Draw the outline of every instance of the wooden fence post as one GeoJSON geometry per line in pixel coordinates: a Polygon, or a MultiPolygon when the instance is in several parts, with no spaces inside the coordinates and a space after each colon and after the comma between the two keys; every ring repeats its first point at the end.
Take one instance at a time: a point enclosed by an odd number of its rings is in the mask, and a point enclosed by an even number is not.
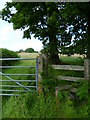
{"type": "Polygon", "coordinates": [[[38,80],[37,85],[38,83],[38,89],[37,87],[38,94],[42,92],[42,88],[43,86],[39,83],[43,80],[42,79],[41,73],[42,73],[44,68],[43,63],[44,65],[43,61],[44,63],[43,59],[42,54],[38,54],[40,55],[37,57],[37,64],[38,76],[38,80]]]}
{"type": "Polygon", "coordinates": [[[43,71],[43,58],[41,54],[39,54],[38,59],[38,70],[41,74],[43,71]]]}
{"type": "Polygon", "coordinates": [[[85,59],[84,62],[84,77],[86,80],[90,80],[90,59],[85,59]]]}
{"type": "Polygon", "coordinates": [[[43,60],[43,68],[45,69],[43,69],[45,73],[45,76],[48,77],[48,58],[47,54],[42,54],[43,60]]]}
{"type": "Polygon", "coordinates": [[[43,71],[43,58],[41,54],[39,54],[39,56],[37,58],[38,64],[37,62],[38,72],[38,81],[41,81],[42,77],[41,79],[41,74],[43,71]]]}
{"type": "Polygon", "coordinates": [[[48,62],[47,55],[45,54],[41,55],[43,54],[39,54],[38,58],[37,56],[38,61],[37,65],[38,69],[38,93],[42,92],[42,87],[44,87],[40,85],[40,83],[42,80],[42,78],[41,73],[44,72],[45,76],[48,76],[48,62]]]}
{"type": "Polygon", "coordinates": [[[43,71],[45,74],[45,76],[48,76],[48,58],[46,54],[42,54],[42,56],[40,53],[37,59],[38,59],[38,78],[39,76],[38,80],[41,81],[40,78],[41,80],[41,75],[40,75],[43,71]]]}

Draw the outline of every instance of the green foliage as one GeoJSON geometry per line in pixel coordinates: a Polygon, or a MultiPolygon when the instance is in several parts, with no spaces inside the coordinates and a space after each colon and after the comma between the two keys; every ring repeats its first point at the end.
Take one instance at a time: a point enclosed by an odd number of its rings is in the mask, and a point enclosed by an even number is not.
{"type": "MultiPolygon", "coordinates": [[[[7,49],[1,48],[0,51],[1,51],[0,58],[19,58],[18,54],[15,52],[7,49]]],[[[10,65],[16,62],[14,61],[10,60],[12,61],[2,61],[2,65],[10,65]]]]}
{"type": "Polygon", "coordinates": [[[0,53],[0,58],[13,58],[18,57],[18,54],[13,51],[7,49],[1,48],[0,51],[2,52],[2,56],[0,53]]]}
{"type": "Polygon", "coordinates": [[[66,47],[62,46],[61,48],[60,46],[60,52],[61,54],[65,54],[69,56],[73,55],[75,53],[73,47],[72,46],[66,47]]]}
{"type": "Polygon", "coordinates": [[[7,100],[6,104],[3,105],[3,109],[2,114],[3,112],[3,118],[87,118],[88,116],[88,106],[85,105],[87,104],[84,104],[78,107],[74,107],[73,103],[74,102],[68,99],[64,100],[66,99],[59,100],[61,101],[56,102],[55,97],[49,94],[45,97],[43,93],[41,93],[38,95],[35,93],[25,93],[27,94],[22,94],[18,97],[11,97],[7,100]]]}
{"type": "MultiPolygon", "coordinates": [[[[21,93],[20,96],[16,97],[15,96],[11,97],[3,97],[2,106],[2,110],[3,118],[40,118],[61,118],[61,119],[66,118],[82,118],[80,119],[86,118],[87,120],[88,116],[88,109],[87,96],[88,82],[86,81],[81,83],[81,84],[79,83],[77,92],[74,100],[71,101],[68,96],[68,91],[66,91],[58,92],[58,95],[56,99],[55,92],[55,86],[59,85],[58,81],[57,80],[55,75],[55,71],[51,68],[49,68],[48,71],[48,79],[43,73],[42,76],[43,78],[41,83],[44,87],[43,92],[38,93],[32,92],[34,93],[21,93]],[[79,98],[81,100],[78,100],[78,96],[79,98]]],[[[9,70],[9,69],[4,72],[6,73],[13,73],[15,72],[20,73],[18,72],[25,73],[35,72],[34,69],[30,70],[31,69],[25,70],[26,69],[21,70],[17,70],[17,71],[13,69],[9,70]]],[[[31,64],[29,65],[33,65],[35,64],[31,61],[26,62],[28,61],[23,61],[18,64],[20,65],[26,65],[31,64]]],[[[19,77],[17,78],[19,79],[26,79],[28,78],[19,77]]],[[[73,81],[73,86],[77,86],[75,84],[73,81]]],[[[71,82],[67,82],[68,85],[71,82]]],[[[63,83],[66,81],[62,81],[63,83]]],[[[16,78],[14,78],[14,79],[18,79],[16,78]]],[[[72,85],[72,82],[71,83],[72,85]]],[[[89,101],[90,103],[90,100],[89,101]]]]}
{"type": "Polygon", "coordinates": [[[41,83],[41,84],[47,88],[48,88],[49,92],[52,93],[54,92],[55,88],[55,87],[57,84],[56,80],[57,81],[56,76],[54,76],[54,70],[50,67],[48,70],[48,77],[44,75],[46,74],[43,72],[42,75],[42,79],[43,79],[41,83]]]}
{"type": "Polygon", "coordinates": [[[64,98],[64,97],[60,91],[59,90],[57,97],[58,95],[58,98],[61,102],[64,98]]]}
{"type": "Polygon", "coordinates": [[[43,54],[47,54],[48,53],[47,49],[42,49],[40,52],[43,54]]]}
{"type": "Polygon", "coordinates": [[[68,93],[68,91],[63,91],[65,90],[61,91],[58,91],[57,97],[60,102],[67,101],[69,100],[68,93]]]}
{"type": "Polygon", "coordinates": [[[30,53],[34,53],[35,52],[33,48],[28,48],[24,51],[30,53]]]}
{"type": "Polygon", "coordinates": [[[60,110],[63,115],[62,114],[62,118],[76,118],[77,112],[76,114],[76,110],[73,108],[73,104],[72,101],[68,100],[66,100],[66,101],[62,103],[61,108],[61,110],[60,110]]]}
{"type": "Polygon", "coordinates": [[[78,89],[76,95],[78,96],[80,101],[84,99],[87,100],[88,100],[88,81],[86,81],[81,84],[81,85],[78,89]]]}
{"type": "Polygon", "coordinates": [[[22,49],[21,48],[20,50],[16,52],[20,53],[25,51],[22,49]]]}
{"type": "MultiPolygon", "coordinates": [[[[13,3],[7,3],[5,8],[2,11],[2,19],[6,20],[4,21],[12,22],[13,24],[13,28],[16,29],[24,29],[23,36],[25,38],[31,38],[31,34],[34,34],[38,39],[42,40],[44,46],[47,45],[49,46],[49,50],[48,48],[45,49],[48,49],[50,54],[51,60],[56,61],[60,58],[56,57],[53,60],[53,56],[59,55],[58,54],[58,48],[62,46],[66,46],[71,44],[71,42],[74,46],[74,47],[69,47],[68,51],[65,52],[68,54],[72,54],[74,53],[73,49],[75,46],[77,52],[78,53],[83,53],[82,51],[87,52],[87,30],[88,26],[87,24],[88,19],[87,15],[88,11],[89,5],[85,3],[85,7],[84,8],[84,3],[78,3],[72,4],[74,3],[70,3],[50,2],[52,3],[44,2],[45,3],[38,2],[33,4],[33,3],[17,3],[11,2],[13,3]],[[72,36],[74,36],[75,39],[72,43],[72,36]],[[14,13],[11,11],[15,10],[18,12],[14,13]],[[83,13],[83,15],[81,11],[85,11],[83,13]],[[12,9],[12,7],[15,8],[15,9],[12,9]],[[70,13],[71,11],[71,15],[70,13]],[[81,33],[80,31],[81,29],[81,33]],[[81,42],[78,42],[79,41],[81,42]]],[[[62,52],[64,52],[63,49],[62,52]]]]}
{"type": "Polygon", "coordinates": [[[80,100],[82,101],[77,101],[77,99],[74,100],[76,101],[71,101],[68,97],[68,95],[66,91],[61,91],[63,92],[58,92],[58,97],[57,95],[58,99],[58,103],[56,105],[56,110],[59,111],[55,114],[59,117],[60,116],[62,118],[88,118],[88,103],[87,105],[86,101],[80,100]]]}
{"type": "Polygon", "coordinates": [[[50,118],[54,117],[54,109],[55,101],[53,97],[54,96],[47,96],[47,97],[45,100],[44,94],[40,94],[38,95],[35,93],[25,93],[27,94],[23,94],[18,97],[11,97],[6,103],[3,107],[3,118],[50,118]],[[47,110],[48,108],[48,112],[47,110]]]}
{"type": "Polygon", "coordinates": [[[30,109],[30,114],[31,114],[33,119],[33,117],[38,118],[52,118],[54,115],[54,106],[55,102],[53,97],[52,96],[48,96],[45,98],[44,94],[39,94],[39,95],[36,102],[33,106],[31,110],[30,109]],[[48,112],[47,110],[48,108],[48,112]]]}
{"type": "Polygon", "coordinates": [[[38,53],[38,51],[34,51],[34,49],[32,48],[28,48],[25,50],[21,49],[18,51],[16,52],[20,53],[24,52],[31,53],[38,53]]]}
{"type": "MultiPolygon", "coordinates": [[[[25,102],[26,102],[25,96],[26,97],[25,95],[22,95],[18,97],[13,97],[13,96],[9,98],[9,99],[3,107],[2,111],[3,109],[3,118],[25,118],[27,115],[27,118],[29,114],[28,111],[27,107],[25,102]]],[[[26,94],[27,96],[29,95],[27,94],[26,94]]]]}

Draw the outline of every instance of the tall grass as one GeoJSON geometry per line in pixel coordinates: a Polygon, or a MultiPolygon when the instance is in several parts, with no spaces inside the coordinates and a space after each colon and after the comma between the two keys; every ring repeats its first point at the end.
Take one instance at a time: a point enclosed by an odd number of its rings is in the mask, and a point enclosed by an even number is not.
{"type": "MultiPolygon", "coordinates": [[[[77,83],[73,82],[71,84],[74,86],[80,85],[78,87],[78,89],[74,100],[70,100],[68,96],[68,91],[66,91],[58,92],[58,96],[56,98],[55,93],[55,86],[56,86],[62,83],[65,84],[70,84],[70,83],[70,82],[61,81],[61,83],[58,82],[56,78],[57,75],[60,74],[65,75],[65,74],[69,75],[72,73],[66,73],[63,71],[56,71],[51,68],[49,68],[49,74],[48,78],[42,74],[42,80],[41,85],[45,87],[41,90],[44,92],[36,93],[21,93],[20,96],[4,97],[3,98],[3,104],[2,108],[3,118],[41,118],[88,118],[88,108],[87,99],[88,91],[87,93],[88,85],[87,83],[77,83]],[[81,89],[85,88],[86,89],[86,93],[84,90],[81,89]]],[[[6,73],[34,73],[35,71],[35,69],[29,70],[31,69],[16,69],[18,70],[12,69],[7,69],[3,71],[6,73]]],[[[22,61],[16,64],[17,65],[34,65],[36,64],[32,61],[22,61]]],[[[28,77],[22,76],[24,77],[19,77],[14,76],[13,79],[32,79],[28,77]]],[[[79,74],[77,75],[82,77],[82,73],[77,73],[79,74]]],[[[78,74],[75,72],[73,72],[73,75],[78,74]]],[[[25,55],[21,57],[27,57],[25,55]]],[[[66,62],[66,59],[64,58],[61,60],[65,59],[66,62]]],[[[80,62],[79,66],[81,64],[80,62]]],[[[32,56],[34,57],[33,54],[32,56]]],[[[4,77],[3,79],[5,79],[4,77]]]]}
{"type": "Polygon", "coordinates": [[[36,94],[38,93],[30,93],[22,94],[18,97],[13,96],[12,98],[11,96],[3,106],[3,118],[34,118],[88,118],[88,107],[87,103],[80,101],[80,104],[76,105],[76,102],[72,101],[69,99],[68,98],[68,94],[64,91],[63,90],[63,94],[58,95],[58,98],[55,98],[55,96],[51,94],[50,93],[48,88],[46,88],[44,92],[45,93],[36,94]]]}

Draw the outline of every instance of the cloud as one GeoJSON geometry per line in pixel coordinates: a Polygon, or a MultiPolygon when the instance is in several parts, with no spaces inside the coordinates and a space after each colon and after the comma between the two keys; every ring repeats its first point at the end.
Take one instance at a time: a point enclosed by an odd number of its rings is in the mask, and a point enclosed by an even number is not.
{"type": "Polygon", "coordinates": [[[11,35],[13,30],[11,26],[7,25],[4,25],[0,30],[0,42],[5,41],[7,41],[8,40],[10,35],[11,35]]]}
{"type": "Polygon", "coordinates": [[[21,42],[14,43],[14,46],[9,44],[9,46],[8,44],[9,49],[16,51],[20,50],[21,49],[26,50],[24,49],[31,48],[32,48],[36,51],[40,51],[42,47],[42,45],[40,41],[38,40],[34,40],[36,39],[31,40],[23,39],[25,40],[21,40],[23,41],[21,42]]]}
{"type": "Polygon", "coordinates": [[[0,21],[0,46],[1,48],[5,48],[16,51],[21,49],[25,50],[27,48],[32,48],[36,51],[40,51],[42,48],[42,44],[40,40],[39,42],[39,40],[34,38],[32,34],[32,36],[31,39],[25,39],[21,38],[23,37],[23,31],[19,30],[13,30],[13,28],[12,24],[7,23],[4,21],[0,21]]]}

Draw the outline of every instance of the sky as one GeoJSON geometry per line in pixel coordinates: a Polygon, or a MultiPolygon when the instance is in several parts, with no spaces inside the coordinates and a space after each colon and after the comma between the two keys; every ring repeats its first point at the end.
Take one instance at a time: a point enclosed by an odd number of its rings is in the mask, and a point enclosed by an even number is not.
{"type": "MultiPolygon", "coordinates": [[[[23,40],[23,31],[19,30],[20,29],[16,30],[13,30],[13,26],[12,23],[8,23],[8,22],[1,19],[0,20],[0,48],[6,48],[10,50],[17,51],[21,49],[26,50],[24,49],[31,48],[32,48],[36,51],[40,51],[43,47],[42,42],[37,39],[34,38],[32,34],[32,36],[31,39],[28,39],[24,38],[23,40]]],[[[12,0],[0,0],[0,11],[4,8],[5,4],[5,3],[9,1],[9,2],[12,0]]]]}

